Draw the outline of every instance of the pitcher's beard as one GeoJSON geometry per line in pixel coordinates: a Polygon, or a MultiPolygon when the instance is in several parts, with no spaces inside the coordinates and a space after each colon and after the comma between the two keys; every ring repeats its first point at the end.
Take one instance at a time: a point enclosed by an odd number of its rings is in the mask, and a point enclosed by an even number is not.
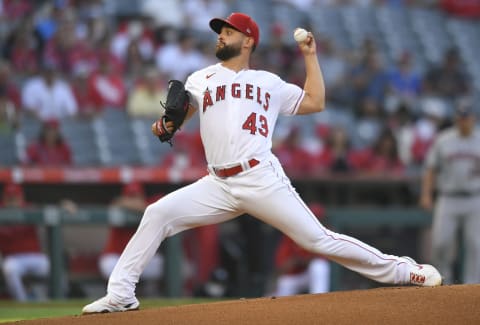
{"type": "Polygon", "coordinates": [[[217,48],[216,52],[215,54],[217,58],[223,61],[226,61],[230,59],[240,55],[241,50],[240,46],[228,45],[224,45],[223,47],[217,48]]]}

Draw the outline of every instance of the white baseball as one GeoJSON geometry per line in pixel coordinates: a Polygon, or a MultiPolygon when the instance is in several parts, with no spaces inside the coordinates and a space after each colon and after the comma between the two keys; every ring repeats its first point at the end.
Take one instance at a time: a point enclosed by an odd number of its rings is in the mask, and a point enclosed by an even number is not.
{"type": "Polygon", "coordinates": [[[303,42],[307,39],[308,33],[305,29],[301,28],[296,28],[293,35],[296,42],[301,43],[299,42],[303,42]]]}

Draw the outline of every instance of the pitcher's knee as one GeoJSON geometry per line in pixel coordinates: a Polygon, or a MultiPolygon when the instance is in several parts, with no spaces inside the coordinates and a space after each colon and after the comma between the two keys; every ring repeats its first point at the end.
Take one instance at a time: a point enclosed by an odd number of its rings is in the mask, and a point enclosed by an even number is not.
{"type": "Polygon", "coordinates": [[[156,205],[156,203],[154,203],[147,206],[144,212],[143,219],[149,218],[160,215],[161,211],[156,205]]]}
{"type": "Polygon", "coordinates": [[[161,203],[157,201],[157,202],[151,204],[146,207],[143,218],[149,219],[150,218],[161,219],[165,217],[166,215],[166,211],[168,211],[168,209],[164,207],[161,203]]]}
{"type": "Polygon", "coordinates": [[[305,240],[301,242],[298,242],[298,244],[308,251],[312,252],[313,253],[325,255],[327,252],[325,248],[325,246],[321,237],[317,237],[319,238],[313,238],[305,240]]]}
{"type": "Polygon", "coordinates": [[[173,216],[172,211],[167,205],[159,201],[149,205],[145,210],[141,223],[144,224],[153,224],[157,227],[163,226],[169,223],[170,219],[173,216]]]}

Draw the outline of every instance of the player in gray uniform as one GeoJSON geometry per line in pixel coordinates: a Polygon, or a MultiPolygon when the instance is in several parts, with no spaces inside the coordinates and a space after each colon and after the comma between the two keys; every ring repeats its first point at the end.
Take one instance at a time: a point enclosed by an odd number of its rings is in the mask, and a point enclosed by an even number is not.
{"type": "Polygon", "coordinates": [[[434,211],[432,242],[432,261],[439,269],[444,278],[444,283],[453,283],[452,266],[458,249],[457,235],[459,227],[463,228],[465,252],[465,265],[463,275],[463,283],[480,283],[480,137],[480,131],[475,129],[475,115],[471,103],[464,102],[458,104],[455,110],[455,125],[439,134],[429,151],[425,164],[425,169],[422,180],[422,188],[420,203],[423,208],[434,211]],[[437,192],[437,198],[435,204],[433,198],[434,188],[437,192]]]}

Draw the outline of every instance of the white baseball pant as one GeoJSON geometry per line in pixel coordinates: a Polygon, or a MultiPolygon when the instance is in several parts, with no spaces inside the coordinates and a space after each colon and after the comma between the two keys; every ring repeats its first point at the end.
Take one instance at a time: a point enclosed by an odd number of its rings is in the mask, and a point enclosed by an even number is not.
{"type": "MultiPolygon", "coordinates": [[[[144,280],[159,280],[163,275],[164,263],[163,256],[159,254],[155,254],[150,260],[141,274],[141,278],[144,280]]],[[[120,254],[107,253],[100,256],[98,265],[101,273],[104,278],[108,278],[112,272],[120,257],[120,254]]]]}
{"type": "Polygon", "coordinates": [[[42,253],[18,253],[20,254],[9,255],[4,259],[2,267],[7,287],[11,296],[18,301],[27,301],[29,297],[22,278],[29,275],[47,279],[50,269],[50,263],[46,255],[42,253]]]}
{"type": "Polygon", "coordinates": [[[408,267],[405,261],[396,256],[384,254],[378,250],[354,238],[328,230],[321,224],[298,195],[285,174],[277,158],[271,154],[267,159],[263,159],[260,164],[233,177],[222,178],[209,174],[196,182],[173,192],[147,207],[140,224],[121,256],[110,277],[107,290],[109,295],[118,301],[127,302],[131,301],[135,294],[135,286],[141,274],[163,240],[180,232],[195,227],[228,221],[244,213],[249,214],[276,228],[291,238],[298,244],[308,250],[321,255],[369,278],[382,283],[399,284],[409,283],[408,267]]]}
{"type": "Polygon", "coordinates": [[[298,294],[304,292],[305,290],[312,294],[325,293],[330,290],[330,266],[329,261],[321,258],[316,258],[311,260],[307,268],[304,272],[297,274],[290,274],[280,275],[277,280],[277,289],[275,295],[278,296],[288,296],[298,294]]]}

